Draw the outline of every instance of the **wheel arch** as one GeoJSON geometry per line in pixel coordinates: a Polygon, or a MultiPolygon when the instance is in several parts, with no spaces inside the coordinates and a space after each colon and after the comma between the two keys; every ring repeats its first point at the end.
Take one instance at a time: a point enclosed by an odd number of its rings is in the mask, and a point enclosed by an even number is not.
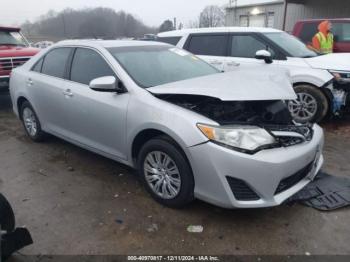
{"type": "Polygon", "coordinates": [[[177,147],[184,156],[191,169],[191,170],[193,174],[193,168],[191,164],[190,158],[189,156],[179,141],[167,132],[164,132],[166,131],[155,128],[149,128],[139,131],[132,141],[131,152],[131,162],[135,167],[136,165],[138,153],[144,144],[150,140],[156,137],[163,137],[169,140],[173,145],[177,147]]]}
{"type": "Polygon", "coordinates": [[[132,162],[133,160],[134,162],[137,157],[139,151],[144,144],[148,141],[156,137],[165,137],[175,145],[187,156],[182,147],[171,135],[164,131],[156,128],[148,128],[142,130],[138,132],[132,141],[131,152],[132,162]]]}
{"type": "Polygon", "coordinates": [[[25,97],[23,96],[19,96],[17,99],[17,100],[16,104],[18,113],[18,117],[22,120],[21,111],[20,113],[21,109],[21,108],[24,102],[27,102],[25,101],[29,102],[29,100],[25,97]]]}

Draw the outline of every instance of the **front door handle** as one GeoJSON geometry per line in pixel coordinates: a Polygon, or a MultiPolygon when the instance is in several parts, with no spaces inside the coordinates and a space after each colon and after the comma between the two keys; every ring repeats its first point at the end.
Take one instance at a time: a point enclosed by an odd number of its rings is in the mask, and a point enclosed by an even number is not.
{"type": "Polygon", "coordinates": [[[227,62],[227,66],[240,66],[240,63],[234,62],[227,62]]]}
{"type": "Polygon", "coordinates": [[[63,95],[67,97],[73,97],[73,94],[70,89],[66,89],[68,90],[63,91],[63,95]]]}
{"type": "Polygon", "coordinates": [[[209,64],[216,65],[221,65],[224,63],[218,60],[213,60],[209,62],[211,63],[209,64]]]}

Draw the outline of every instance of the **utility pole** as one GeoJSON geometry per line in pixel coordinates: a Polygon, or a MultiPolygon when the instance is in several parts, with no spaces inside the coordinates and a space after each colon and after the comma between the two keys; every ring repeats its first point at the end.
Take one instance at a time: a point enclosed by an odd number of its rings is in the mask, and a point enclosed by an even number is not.
{"type": "Polygon", "coordinates": [[[175,16],[174,19],[174,30],[177,30],[177,21],[175,16]]]}
{"type": "Polygon", "coordinates": [[[283,21],[282,30],[285,31],[286,27],[286,23],[288,8],[288,0],[284,0],[284,8],[283,17],[283,21]]]}
{"type": "Polygon", "coordinates": [[[66,39],[66,26],[64,14],[63,12],[62,15],[63,29],[64,36],[66,39]]]}

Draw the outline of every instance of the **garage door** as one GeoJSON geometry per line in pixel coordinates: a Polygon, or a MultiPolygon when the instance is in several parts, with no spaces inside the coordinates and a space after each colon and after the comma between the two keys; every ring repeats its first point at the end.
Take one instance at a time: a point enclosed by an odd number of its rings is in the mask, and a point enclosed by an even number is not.
{"type": "Polygon", "coordinates": [[[249,17],[249,26],[252,27],[265,27],[265,15],[253,15],[249,17]]]}

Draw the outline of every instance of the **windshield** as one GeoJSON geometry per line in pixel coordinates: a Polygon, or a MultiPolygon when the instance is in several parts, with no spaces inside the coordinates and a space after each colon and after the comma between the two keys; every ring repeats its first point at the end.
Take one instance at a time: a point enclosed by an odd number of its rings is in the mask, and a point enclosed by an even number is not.
{"type": "Polygon", "coordinates": [[[23,37],[19,32],[1,31],[0,32],[0,45],[12,45],[21,46],[25,46],[27,45],[26,42],[23,37]]]}
{"type": "Polygon", "coordinates": [[[319,55],[315,52],[307,48],[305,44],[295,37],[289,34],[284,32],[279,32],[281,33],[265,33],[263,34],[281,48],[283,49],[293,57],[305,58],[318,56],[319,55]]]}
{"type": "Polygon", "coordinates": [[[139,86],[146,88],[193,78],[221,72],[210,65],[184,50],[167,46],[136,46],[134,47],[128,47],[108,48],[109,51],[139,86]]]}

